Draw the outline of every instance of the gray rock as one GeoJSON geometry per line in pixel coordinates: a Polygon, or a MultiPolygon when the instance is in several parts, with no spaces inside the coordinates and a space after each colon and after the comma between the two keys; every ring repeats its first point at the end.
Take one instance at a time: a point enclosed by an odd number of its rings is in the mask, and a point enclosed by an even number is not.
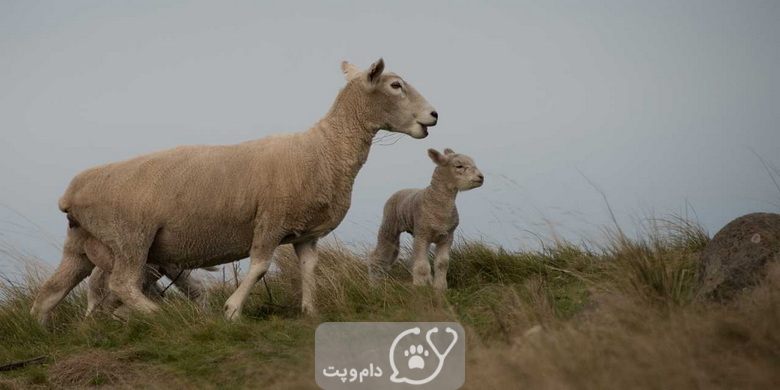
{"type": "Polygon", "coordinates": [[[729,300],[740,292],[759,283],[766,273],[768,262],[780,261],[780,214],[768,213],[754,213],[742,216],[732,221],[720,230],[706,246],[700,257],[700,263],[697,276],[697,299],[729,300]]]}

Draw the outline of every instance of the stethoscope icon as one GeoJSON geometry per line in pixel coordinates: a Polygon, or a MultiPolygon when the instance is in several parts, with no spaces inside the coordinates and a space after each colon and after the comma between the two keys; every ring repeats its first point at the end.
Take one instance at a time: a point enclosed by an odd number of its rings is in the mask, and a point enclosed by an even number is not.
{"type": "Polygon", "coordinates": [[[433,374],[427,378],[420,380],[413,380],[406,378],[398,378],[399,371],[396,367],[394,360],[394,354],[396,346],[401,339],[407,335],[412,333],[416,335],[420,334],[420,328],[418,327],[407,330],[398,335],[391,346],[389,355],[391,368],[393,369],[393,373],[390,378],[394,383],[401,383],[405,382],[414,385],[419,385],[427,383],[434,379],[438,375],[442,368],[444,363],[444,360],[454,346],[458,339],[457,332],[447,326],[446,332],[453,334],[453,340],[445,352],[441,355],[431,340],[431,334],[439,332],[437,326],[429,330],[426,335],[426,339],[428,344],[433,351],[439,358],[439,365],[433,374]]]}

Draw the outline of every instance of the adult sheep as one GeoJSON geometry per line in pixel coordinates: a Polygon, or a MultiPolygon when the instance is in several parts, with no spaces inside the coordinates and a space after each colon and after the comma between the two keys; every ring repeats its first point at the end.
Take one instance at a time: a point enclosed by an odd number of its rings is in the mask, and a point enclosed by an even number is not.
{"type": "Polygon", "coordinates": [[[327,114],[305,132],[272,136],[227,146],[182,146],[86,170],[73,179],[59,203],[69,222],[62,260],[54,274],[43,284],[30,313],[45,324],[52,310],[95,266],[83,248],[87,240],[95,239],[114,252],[113,264],[96,264],[110,271],[109,289],[131,308],[145,312],[155,311],[159,306],[142,293],[141,288],[146,263],[175,268],[200,268],[232,262],[250,256],[250,267],[246,276],[224,306],[224,314],[229,321],[239,318],[246,299],[254,285],[268,271],[275,248],[282,244],[292,244],[300,262],[302,277],[302,308],[305,313],[314,313],[315,269],[318,258],[316,242],[340,225],[349,207],[354,179],[367,159],[374,135],[382,129],[406,134],[418,139],[427,137],[427,128],[437,123],[438,113],[415,89],[396,74],[384,72],[384,61],[380,59],[364,72],[344,61],[342,68],[347,81],[327,114]]]}

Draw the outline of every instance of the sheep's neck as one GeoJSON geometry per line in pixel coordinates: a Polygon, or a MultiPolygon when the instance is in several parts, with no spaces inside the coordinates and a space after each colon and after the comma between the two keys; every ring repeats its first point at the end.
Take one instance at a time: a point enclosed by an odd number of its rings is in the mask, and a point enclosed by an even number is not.
{"type": "Polygon", "coordinates": [[[318,122],[316,128],[323,139],[325,145],[323,149],[324,159],[336,175],[336,180],[343,180],[351,186],[360,169],[366,163],[374,135],[379,129],[379,125],[372,123],[366,104],[358,99],[345,98],[346,93],[342,91],[328,114],[318,122]]]}

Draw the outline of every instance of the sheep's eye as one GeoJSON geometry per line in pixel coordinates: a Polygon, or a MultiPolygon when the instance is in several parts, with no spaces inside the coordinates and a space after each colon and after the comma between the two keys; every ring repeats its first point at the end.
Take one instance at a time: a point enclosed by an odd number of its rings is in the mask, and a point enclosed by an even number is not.
{"type": "Polygon", "coordinates": [[[456,168],[458,169],[462,169],[465,167],[462,165],[456,165],[456,168]]]}
{"type": "Polygon", "coordinates": [[[396,81],[391,84],[391,86],[392,88],[397,89],[401,88],[401,83],[397,81],[396,81]]]}

